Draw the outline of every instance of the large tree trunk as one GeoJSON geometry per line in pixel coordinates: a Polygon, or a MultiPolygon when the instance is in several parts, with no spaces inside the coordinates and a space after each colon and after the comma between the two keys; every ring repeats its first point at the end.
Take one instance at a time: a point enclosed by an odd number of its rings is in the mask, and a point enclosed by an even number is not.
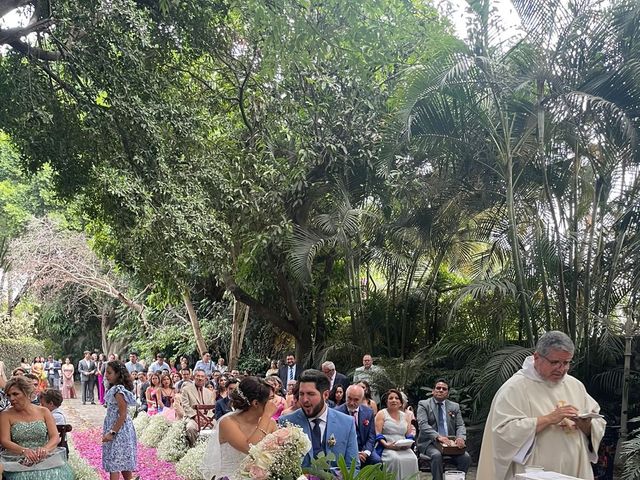
{"type": "Polygon", "coordinates": [[[234,299],[233,315],[232,334],[228,364],[230,370],[236,369],[242,348],[244,336],[246,331],[249,316],[250,308],[246,305],[234,299]]]}
{"type": "Polygon", "coordinates": [[[189,290],[185,287],[182,292],[183,300],[188,313],[196,343],[200,356],[201,356],[208,351],[201,329],[198,317],[194,307],[191,299],[189,290]]]}

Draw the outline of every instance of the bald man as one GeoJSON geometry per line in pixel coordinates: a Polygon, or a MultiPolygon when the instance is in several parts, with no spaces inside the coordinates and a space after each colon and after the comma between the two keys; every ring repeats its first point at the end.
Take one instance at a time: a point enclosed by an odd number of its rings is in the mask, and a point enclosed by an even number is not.
{"type": "Polygon", "coordinates": [[[361,465],[371,465],[380,463],[381,459],[374,449],[375,437],[375,416],[373,410],[367,406],[363,404],[364,396],[364,389],[358,385],[350,385],[346,391],[346,402],[336,408],[337,411],[344,413],[353,417],[356,425],[356,432],[358,444],[358,453],[361,465]]]}

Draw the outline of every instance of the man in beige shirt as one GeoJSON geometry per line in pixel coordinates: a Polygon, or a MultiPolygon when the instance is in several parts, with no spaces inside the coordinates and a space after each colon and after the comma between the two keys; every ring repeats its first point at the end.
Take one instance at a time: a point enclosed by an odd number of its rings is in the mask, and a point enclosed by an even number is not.
{"type": "Polygon", "coordinates": [[[199,429],[196,420],[196,414],[195,405],[208,405],[212,408],[207,412],[207,416],[213,418],[215,411],[215,398],[213,392],[205,387],[207,378],[203,369],[197,369],[194,374],[194,382],[185,384],[182,389],[181,394],[181,402],[184,412],[184,417],[188,419],[186,430],[187,438],[192,447],[196,443],[199,433],[199,429]]]}

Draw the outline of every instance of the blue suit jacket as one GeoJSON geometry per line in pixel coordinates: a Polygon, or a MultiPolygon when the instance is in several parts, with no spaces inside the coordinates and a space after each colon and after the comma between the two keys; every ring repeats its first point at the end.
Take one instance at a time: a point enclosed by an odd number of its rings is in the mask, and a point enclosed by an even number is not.
{"type": "MultiPolygon", "coordinates": [[[[358,445],[355,424],[352,417],[332,409],[327,406],[328,410],[327,415],[327,423],[323,440],[324,454],[333,453],[337,459],[342,455],[345,459],[346,465],[350,466],[352,462],[356,462],[356,469],[359,469],[358,445]],[[329,443],[336,441],[334,445],[330,446],[329,443]]],[[[284,425],[286,421],[302,428],[307,436],[311,439],[311,430],[310,423],[302,409],[299,409],[288,415],[279,417],[279,425],[284,425]]],[[[311,463],[312,452],[308,452],[303,459],[302,466],[307,468],[311,463]]],[[[331,466],[337,466],[337,461],[333,461],[331,466]]]]}
{"type": "Polygon", "coordinates": [[[215,412],[215,416],[216,420],[217,420],[227,413],[231,411],[230,397],[220,398],[220,399],[216,401],[215,412]]]}
{"type": "MultiPolygon", "coordinates": [[[[357,440],[358,442],[359,451],[365,451],[374,452],[374,447],[376,435],[375,430],[375,416],[372,409],[365,405],[361,405],[358,410],[357,440]]],[[[346,404],[342,404],[334,409],[347,415],[349,414],[346,404]]]]}

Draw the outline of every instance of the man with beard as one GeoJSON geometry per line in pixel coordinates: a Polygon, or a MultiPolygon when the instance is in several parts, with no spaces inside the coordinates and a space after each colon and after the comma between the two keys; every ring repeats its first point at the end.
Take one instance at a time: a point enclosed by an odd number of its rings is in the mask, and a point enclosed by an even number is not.
{"type": "Polygon", "coordinates": [[[334,454],[334,459],[331,463],[333,467],[337,466],[337,459],[342,456],[349,468],[355,461],[356,469],[360,466],[355,425],[353,418],[328,407],[327,401],[329,396],[329,381],[326,375],[320,371],[311,369],[302,372],[299,381],[299,398],[298,402],[301,408],[290,414],[280,417],[279,421],[282,426],[287,422],[297,425],[302,428],[311,441],[312,445],[312,451],[306,454],[302,463],[303,467],[310,466],[311,459],[317,457],[322,451],[325,455],[334,454]]]}

